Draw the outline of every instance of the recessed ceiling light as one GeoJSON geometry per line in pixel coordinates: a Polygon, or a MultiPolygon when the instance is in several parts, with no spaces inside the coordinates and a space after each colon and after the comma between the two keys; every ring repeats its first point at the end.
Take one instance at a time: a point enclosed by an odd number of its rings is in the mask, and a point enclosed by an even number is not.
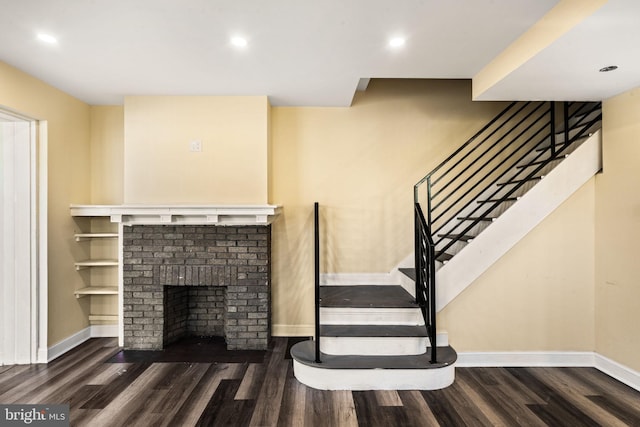
{"type": "Polygon", "coordinates": [[[243,48],[247,46],[248,44],[248,42],[246,38],[238,36],[236,36],[231,38],[231,44],[236,47],[243,48]]]}
{"type": "Polygon", "coordinates": [[[615,65],[609,65],[611,66],[607,66],[600,69],[599,72],[608,72],[613,71],[619,68],[615,65]]]}
{"type": "Polygon", "coordinates": [[[54,37],[48,34],[44,33],[38,33],[37,36],[38,40],[50,44],[55,44],[57,43],[57,39],[54,37]]]}
{"type": "Polygon", "coordinates": [[[406,39],[403,37],[394,37],[389,40],[389,46],[393,48],[398,48],[404,46],[406,42],[406,39]]]}

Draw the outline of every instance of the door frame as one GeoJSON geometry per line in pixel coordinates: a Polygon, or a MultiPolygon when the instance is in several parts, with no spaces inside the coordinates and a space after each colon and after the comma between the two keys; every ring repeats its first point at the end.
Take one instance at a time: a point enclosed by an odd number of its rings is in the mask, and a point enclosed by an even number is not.
{"type": "MultiPolygon", "coordinates": [[[[16,194],[20,201],[15,204],[8,199],[14,195],[2,193],[3,209],[9,205],[12,209],[12,225],[22,221],[22,226],[27,229],[23,219],[28,218],[28,236],[25,242],[14,238],[3,247],[8,251],[4,255],[16,265],[15,269],[22,279],[29,283],[28,306],[29,313],[22,317],[28,320],[28,340],[16,340],[18,312],[15,308],[16,300],[7,301],[4,297],[0,304],[1,311],[13,313],[10,322],[2,322],[0,328],[1,334],[14,340],[11,344],[0,342],[0,365],[9,364],[47,363],[48,294],[47,201],[47,122],[32,118],[0,105],[0,117],[3,122],[16,123],[27,123],[29,131],[27,136],[17,143],[27,143],[28,147],[20,146],[17,154],[11,150],[14,155],[11,159],[3,158],[3,171],[10,161],[11,178],[19,176],[15,169],[20,168],[29,168],[23,177],[29,176],[28,194],[16,194]],[[14,165],[14,159],[19,161],[20,165],[14,165]],[[8,355],[6,349],[12,350],[8,355]]],[[[4,280],[3,291],[10,295],[17,295],[20,285],[14,276],[14,280],[4,280]]],[[[4,228],[4,222],[0,227],[4,228]]]]}

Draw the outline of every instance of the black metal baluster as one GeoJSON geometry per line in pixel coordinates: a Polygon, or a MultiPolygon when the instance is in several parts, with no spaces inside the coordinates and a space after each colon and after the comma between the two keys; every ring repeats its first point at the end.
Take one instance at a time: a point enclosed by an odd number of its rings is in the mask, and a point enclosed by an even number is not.
{"type": "Polygon", "coordinates": [[[555,137],[556,139],[556,126],[555,102],[551,101],[550,104],[550,139],[551,153],[551,157],[555,157],[556,142],[555,137]]]}
{"type": "Polygon", "coordinates": [[[318,202],[315,202],[314,207],[314,252],[315,274],[315,363],[321,363],[320,352],[320,276],[320,248],[319,225],[319,206],[318,202]]]}
{"type": "Polygon", "coordinates": [[[569,103],[565,101],[563,104],[563,109],[564,115],[563,113],[564,127],[564,142],[565,146],[568,146],[570,142],[569,137],[569,103]]]}

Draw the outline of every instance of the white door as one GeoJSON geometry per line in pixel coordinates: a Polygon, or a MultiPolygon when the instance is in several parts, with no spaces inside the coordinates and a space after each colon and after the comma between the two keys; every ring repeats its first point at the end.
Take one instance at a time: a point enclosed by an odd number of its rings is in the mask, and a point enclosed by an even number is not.
{"type": "Polygon", "coordinates": [[[41,272],[38,230],[39,220],[39,208],[37,163],[36,122],[0,112],[0,230],[1,234],[0,255],[0,365],[43,362],[43,342],[46,350],[46,330],[40,331],[47,321],[41,318],[41,307],[46,317],[46,303],[42,304],[41,296],[46,297],[46,288],[41,291],[39,277],[41,272]]]}

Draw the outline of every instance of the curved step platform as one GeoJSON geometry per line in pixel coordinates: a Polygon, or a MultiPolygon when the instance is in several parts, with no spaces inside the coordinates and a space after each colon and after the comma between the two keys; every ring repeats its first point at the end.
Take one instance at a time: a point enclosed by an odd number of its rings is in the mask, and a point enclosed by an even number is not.
{"type": "Polygon", "coordinates": [[[314,342],[310,340],[298,343],[292,347],[291,354],[294,360],[293,364],[295,377],[305,385],[322,390],[434,390],[444,388],[452,384],[455,378],[455,362],[457,358],[457,354],[450,346],[437,348],[439,362],[435,364],[430,363],[430,350],[421,355],[399,356],[329,355],[321,352],[321,363],[315,363],[315,349],[314,342]]]}

